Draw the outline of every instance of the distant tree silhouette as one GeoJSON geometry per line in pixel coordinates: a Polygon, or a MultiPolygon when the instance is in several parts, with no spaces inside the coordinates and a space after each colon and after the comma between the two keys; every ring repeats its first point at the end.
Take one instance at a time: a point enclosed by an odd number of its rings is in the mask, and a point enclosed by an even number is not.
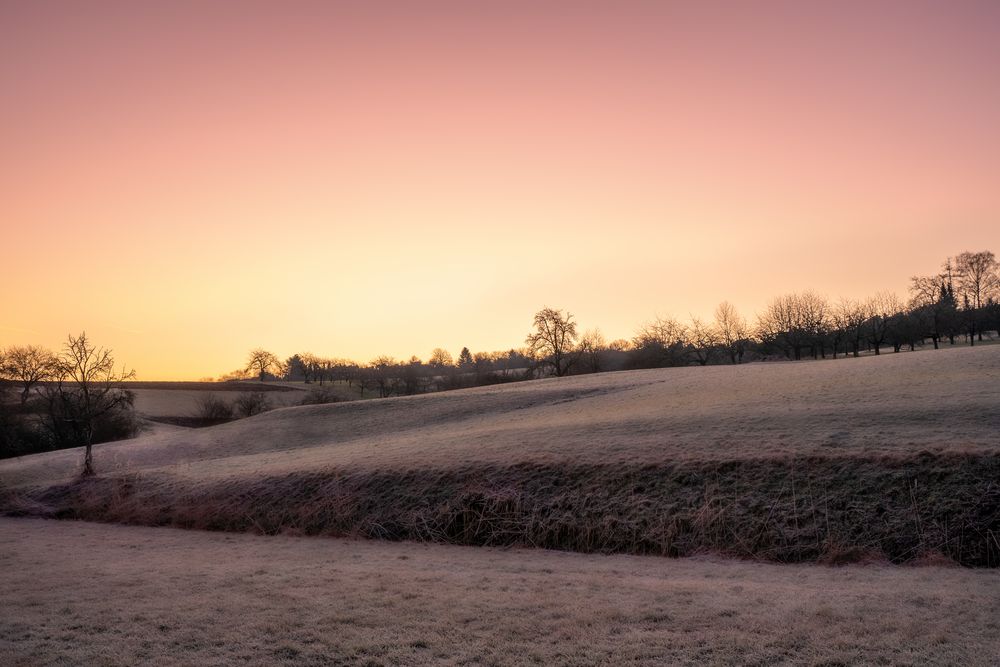
{"type": "Polygon", "coordinates": [[[465,372],[471,372],[474,364],[474,358],[468,347],[463,347],[459,355],[457,363],[458,368],[465,372]]]}
{"type": "Polygon", "coordinates": [[[627,365],[631,368],[652,368],[687,365],[689,361],[687,342],[687,328],[674,318],[658,316],[651,321],[645,323],[641,326],[633,339],[627,365]]]}
{"type": "Polygon", "coordinates": [[[601,372],[605,366],[605,359],[607,355],[607,344],[603,335],[599,329],[592,329],[585,332],[580,340],[579,347],[580,357],[581,363],[586,372],[594,373],[601,372]]]}
{"type": "Polygon", "coordinates": [[[708,364],[720,343],[721,338],[714,326],[696,317],[692,317],[690,325],[687,329],[687,336],[686,341],[692,352],[696,361],[699,365],[704,366],[708,364]]]}
{"type": "Polygon", "coordinates": [[[720,340],[720,344],[733,364],[741,363],[746,350],[746,345],[750,335],[746,320],[739,313],[731,303],[724,301],[715,309],[715,324],[720,340]]]}
{"type": "Polygon", "coordinates": [[[22,406],[26,404],[33,388],[41,382],[53,378],[59,370],[59,361],[54,353],[39,346],[27,345],[29,346],[12,346],[0,353],[0,379],[5,379],[20,385],[20,402],[22,406]]]}
{"type": "Polygon", "coordinates": [[[281,364],[277,356],[270,352],[261,348],[257,348],[250,351],[247,363],[245,367],[246,372],[252,372],[258,375],[260,382],[263,382],[268,374],[272,374],[277,375],[281,370],[281,364]]]}
{"type": "Polygon", "coordinates": [[[879,355],[881,346],[885,344],[890,334],[890,330],[896,321],[896,317],[904,310],[902,304],[896,295],[889,292],[879,292],[866,301],[866,330],[867,340],[871,345],[875,355],[879,355]]]}
{"type": "Polygon", "coordinates": [[[414,395],[423,391],[425,382],[424,373],[424,366],[422,361],[414,355],[407,363],[400,366],[400,377],[403,393],[407,395],[414,395]]]}
{"type": "Polygon", "coordinates": [[[773,299],[762,314],[758,315],[757,334],[764,344],[779,348],[789,358],[800,360],[803,350],[812,350],[814,358],[821,349],[822,342],[827,323],[829,307],[825,299],[811,292],[805,292],[800,294],[790,294],[773,299]]]}
{"type": "Polygon", "coordinates": [[[437,369],[454,366],[454,361],[452,355],[446,350],[442,348],[435,348],[432,352],[427,364],[437,369]]]}
{"type": "Polygon", "coordinates": [[[934,349],[939,349],[939,341],[950,333],[953,340],[957,317],[957,303],[945,273],[931,276],[920,276],[911,278],[910,294],[911,293],[910,307],[917,315],[924,328],[924,334],[932,339],[934,349]]]}
{"type": "Polygon", "coordinates": [[[393,392],[395,388],[395,378],[397,362],[393,357],[383,355],[372,360],[369,365],[372,380],[379,392],[379,397],[384,398],[390,396],[393,392]]]}
{"type": "Polygon", "coordinates": [[[526,344],[533,355],[544,365],[552,369],[553,374],[559,377],[565,376],[578,357],[578,352],[575,345],[577,337],[576,326],[572,314],[556,309],[546,307],[536,313],[533,320],[534,329],[526,338],[526,344]]]}
{"type": "Polygon", "coordinates": [[[306,369],[302,356],[298,354],[294,355],[286,359],[284,365],[285,372],[284,379],[291,381],[302,379],[304,380],[308,372],[306,369]]]}
{"type": "Polygon", "coordinates": [[[974,344],[975,335],[981,342],[983,332],[980,323],[984,309],[992,296],[1000,290],[1000,269],[993,253],[988,251],[980,252],[963,252],[954,259],[954,265],[957,285],[966,323],[970,344],[974,344]]]}

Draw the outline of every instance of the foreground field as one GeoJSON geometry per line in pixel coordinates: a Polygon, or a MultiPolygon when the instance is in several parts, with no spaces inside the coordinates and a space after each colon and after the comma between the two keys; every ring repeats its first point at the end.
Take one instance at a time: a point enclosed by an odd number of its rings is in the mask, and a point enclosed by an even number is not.
{"type": "Polygon", "coordinates": [[[58,664],[367,664],[774,664],[993,664],[1000,653],[1000,572],[942,568],[778,566],[737,562],[588,555],[532,550],[476,549],[435,545],[239,535],[20,519],[0,519],[0,563],[5,574],[0,620],[0,663],[11,665],[58,664]]]}
{"type": "Polygon", "coordinates": [[[897,563],[938,553],[968,565],[1000,565],[1000,346],[986,346],[832,361],[653,370],[554,379],[422,396],[284,409],[214,428],[168,432],[95,448],[101,478],[74,482],[80,454],[71,450],[0,462],[0,509],[19,513],[198,528],[361,536],[493,545],[528,545],[579,550],[685,555],[707,551],[784,561],[837,560],[886,555],[897,563]]]}

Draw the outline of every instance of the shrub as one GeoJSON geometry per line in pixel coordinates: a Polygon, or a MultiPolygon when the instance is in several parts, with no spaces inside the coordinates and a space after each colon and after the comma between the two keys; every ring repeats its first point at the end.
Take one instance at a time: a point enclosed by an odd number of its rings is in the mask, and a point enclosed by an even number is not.
{"type": "Polygon", "coordinates": [[[15,404],[4,402],[0,393],[0,458],[6,458],[51,450],[52,446],[44,431],[38,425],[37,420],[25,410],[15,404]]]}
{"type": "Polygon", "coordinates": [[[300,405],[314,405],[334,403],[344,400],[338,396],[332,387],[321,387],[312,389],[300,402],[300,405]]]}
{"type": "Polygon", "coordinates": [[[132,438],[137,436],[143,430],[143,425],[130,404],[110,411],[94,420],[92,441],[94,444],[132,438]]]}
{"type": "Polygon", "coordinates": [[[250,417],[267,411],[271,409],[270,403],[264,392],[258,391],[241,392],[236,399],[234,405],[236,412],[242,417],[250,417]]]}
{"type": "Polygon", "coordinates": [[[199,397],[196,401],[196,407],[194,417],[207,424],[212,423],[221,423],[233,419],[233,406],[213,393],[209,392],[199,397]]]}

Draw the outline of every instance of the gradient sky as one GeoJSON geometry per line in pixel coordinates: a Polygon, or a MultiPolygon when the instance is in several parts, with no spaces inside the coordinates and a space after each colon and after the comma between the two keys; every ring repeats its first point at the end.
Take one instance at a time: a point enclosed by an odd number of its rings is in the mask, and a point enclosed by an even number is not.
{"type": "Polygon", "coordinates": [[[0,345],[34,342],[57,348],[67,333],[84,330],[138,370],[140,379],[196,379],[238,368],[250,347],[265,346],[283,357],[299,351],[367,360],[379,353],[427,358],[432,348],[490,350],[521,346],[534,312],[545,304],[570,309],[584,328],[599,326],[607,338],[628,337],[652,315],[707,315],[725,298],[750,317],[775,295],[809,288],[834,298],[890,289],[904,295],[909,275],[934,272],[945,257],[965,250],[1000,249],[1000,2],[606,2],[56,2],[0,0],[0,345]]]}

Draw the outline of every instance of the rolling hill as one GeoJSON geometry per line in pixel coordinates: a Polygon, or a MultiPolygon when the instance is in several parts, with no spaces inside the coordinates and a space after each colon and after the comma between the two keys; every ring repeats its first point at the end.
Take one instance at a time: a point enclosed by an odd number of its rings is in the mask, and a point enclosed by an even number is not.
{"type": "Polygon", "coordinates": [[[177,430],[95,447],[98,479],[74,480],[80,452],[68,450],[0,462],[0,478],[8,511],[141,523],[224,529],[435,540],[473,544],[520,544],[572,549],[681,555],[710,549],[747,557],[794,561],[847,558],[876,553],[901,562],[934,550],[966,564],[1000,565],[1000,545],[990,540],[1000,529],[1000,347],[986,346],[825,361],[650,370],[560,378],[411,397],[278,409],[260,416],[207,429],[177,430]]]}

